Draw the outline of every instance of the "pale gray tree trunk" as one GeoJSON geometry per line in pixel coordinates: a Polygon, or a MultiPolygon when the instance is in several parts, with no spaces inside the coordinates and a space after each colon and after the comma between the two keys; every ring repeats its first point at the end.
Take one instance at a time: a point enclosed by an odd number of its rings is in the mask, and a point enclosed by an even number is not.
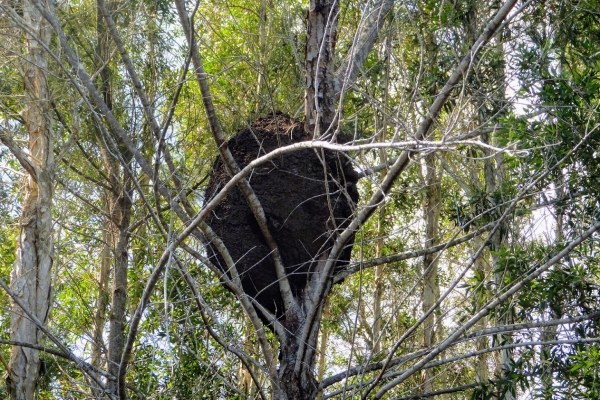
{"type": "Polygon", "coordinates": [[[94,319],[94,328],[91,355],[91,364],[95,366],[99,366],[103,365],[102,354],[105,346],[103,336],[104,327],[106,322],[106,312],[109,301],[109,295],[108,288],[111,260],[110,248],[107,227],[105,226],[102,233],[104,244],[101,253],[100,268],[98,275],[98,292],[96,300],[94,319]]]}
{"type": "MultiPolygon", "coordinates": [[[[490,200],[494,199],[494,192],[502,187],[505,177],[505,171],[503,167],[503,155],[499,154],[494,157],[489,151],[485,150],[484,172],[486,187],[486,191],[490,200]]],[[[494,279],[498,292],[502,293],[504,286],[504,270],[497,252],[506,246],[507,232],[508,228],[506,222],[501,222],[500,228],[494,235],[489,238],[489,245],[491,253],[492,269],[494,272],[494,279]]],[[[504,378],[511,372],[511,365],[512,353],[511,349],[503,349],[497,355],[497,376],[504,378]]],[[[512,323],[510,315],[506,313],[498,313],[495,321],[496,325],[504,325],[512,323]]],[[[512,342],[511,335],[502,334],[497,336],[496,341],[502,344],[512,342]]],[[[498,397],[504,400],[514,400],[513,390],[508,390],[505,394],[498,397]]],[[[492,203],[492,207],[499,207],[493,215],[501,215],[502,207],[492,203]]],[[[489,143],[487,133],[482,136],[482,142],[489,143]]]]}
{"type": "MultiPolygon", "coordinates": [[[[488,353],[483,353],[476,357],[475,366],[476,382],[483,384],[487,384],[489,378],[488,353]]],[[[490,274],[490,265],[487,261],[487,253],[484,252],[475,260],[474,265],[475,271],[485,278],[481,283],[484,284],[487,276],[490,274]]],[[[482,351],[489,348],[489,341],[487,337],[483,336],[476,340],[476,351],[482,351]]],[[[476,298],[475,302],[478,310],[486,303],[487,299],[485,295],[485,291],[481,290],[475,294],[476,298]]],[[[478,235],[473,241],[473,245],[472,246],[473,252],[477,252],[481,247],[485,245],[485,239],[478,235]]],[[[476,325],[476,330],[482,330],[488,327],[488,318],[483,316],[476,325]]]]}
{"type": "MultiPolygon", "coordinates": [[[[23,17],[34,37],[25,33],[25,48],[20,70],[23,78],[24,96],[23,118],[29,138],[28,145],[28,161],[30,165],[24,188],[24,196],[16,259],[11,275],[11,288],[19,298],[40,321],[46,322],[50,308],[51,296],[51,269],[53,260],[52,207],[54,166],[52,136],[52,125],[49,110],[49,93],[47,79],[48,74],[46,53],[41,43],[48,44],[51,38],[49,27],[33,4],[26,0],[22,3],[23,17]]],[[[40,364],[39,351],[30,348],[14,346],[11,353],[7,382],[12,400],[29,400],[35,398],[39,378],[40,364]]],[[[42,341],[41,332],[33,322],[25,316],[21,308],[13,303],[10,334],[11,340],[33,344],[38,344],[42,341]]]]}
{"type": "MultiPolygon", "coordinates": [[[[321,326],[320,330],[321,332],[319,343],[319,359],[317,373],[317,379],[320,383],[323,380],[326,368],[327,362],[327,346],[329,338],[329,330],[327,326],[321,326]]],[[[330,305],[328,299],[323,311],[323,319],[327,319],[329,317],[330,309],[330,305]]],[[[318,400],[323,399],[323,391],[320,391],[317,397],[318,400]]]]}

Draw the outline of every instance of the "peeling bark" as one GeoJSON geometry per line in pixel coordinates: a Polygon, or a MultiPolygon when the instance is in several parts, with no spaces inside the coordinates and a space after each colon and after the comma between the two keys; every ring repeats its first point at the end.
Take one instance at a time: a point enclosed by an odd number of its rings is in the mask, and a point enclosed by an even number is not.
{"type": "MultiPolygon", "coordinates": [[[[49,110],[49,94],[47,80],[48,65],[45,52],[38,40],[46,44],[50,42],[50,29],[33,3],[26,1],[22,3],[23,11],[23,18],[37,37],[25,36],[25,52],[21,69],[24,87],[24,108],[22,113],[28,135],[29,163],[33,170],[28,169],[29,174],[26,182],[16,260],[11,275],[11,288],[17,296],[40,321],[45,322],[49,314],[51,299],[51,271],[53,260],[52,200],[54,188],[54,168],[52,134],[52,126],[49,110]]],[[[12,348],[7,379],[11,400],[30,400],[35,398],[39,378],[40,364],[39,351],[31,348],[16,346],[12,348]]],[[[26,316],[21,308],[13,302],[10,334],[11,340],[36,345],[41,342],[42,336],[36,325],[26,316]]]]}

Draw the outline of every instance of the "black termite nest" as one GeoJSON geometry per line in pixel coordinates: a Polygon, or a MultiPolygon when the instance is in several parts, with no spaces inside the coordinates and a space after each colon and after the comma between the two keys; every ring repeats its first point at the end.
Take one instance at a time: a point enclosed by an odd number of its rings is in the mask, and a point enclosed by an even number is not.
{"type": "MultiPolygon", "coordinates": [[[[343,153],[310,149],[304,149],[282,155],[258,167],[249,175],[248,179],[264,210],[270,231],[278,246],[293,293],[297,297],[306,286],[308,275],[318,259],[327,256],[334,241],[344,228],[348,226],[358,199],[357,183],[358,177],[343,153]]],[[[260,228],[241,191],[236,186],[228,195],[207,217],[206,222],[221,239],[231,255],[241,279],[244,291],[278,318],[282,317],[284,310],[273,260],[260,228]]],[[[227,145],[241,169],[255,159],[279,147],[308,140],[310,136],[305,133],[302,125],[284,114],[276,113],[255,121],[248,127],[241,130],[228,141],[227,145]]],[[[213,165],[206,191],[207,202],[231,179],[220,157],[213,165]]],[[[208,253],[213,263],[222,271],[230,276],[223,258],[212,244],[207,241],[208,253]]],[[[336,270],[342,269],[349,263],[354,235],[337,261],[336,270]]]]}

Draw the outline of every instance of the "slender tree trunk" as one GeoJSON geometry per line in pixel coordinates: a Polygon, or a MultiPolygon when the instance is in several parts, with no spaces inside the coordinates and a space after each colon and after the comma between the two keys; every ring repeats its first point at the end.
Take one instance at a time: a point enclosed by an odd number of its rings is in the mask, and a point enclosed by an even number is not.
{"type": "MultiPolygon", "coordinates": [[[[256,386],[252,379],[251,373],[246,365],[240,362],[239,371],[238,387],[241,391],[246,394],[252,399],[256,397],[258,391],[256,386]]],[[[241,341],[244,351],[248,354],[257,354],[259,350],[253,340],[254,333],[252,330],[252,325],[249,321],[245,320],[242,327],[243,335],[241,341]]],[[[251,365],[250,368],[254,368],[251,365]]]]}
{"type": "MultiPolygon", "coordinates": [[[[48,66],[45,51],[39,41],[48,45],[51,37],[49,27],[35,6],[30,1],[24,1],[22,5],[24,19],[37,38],[25,35],[25,48],[21,70],[24,87],[24,108],[22,114],[29,137],[29,160],[34,169],[34,175],[30,172],[25,185],[25,193],[20,224],[21,230],[18,242],[16,261],[11,274],[11,288],[20,299],[42,322],[46,321],[50,310],[51,294],[51,271],[53,256],[52,217],[51,213],[53,192],[54,169],[51,119],[49,115],[48,66]]],[[[14,346],[11,353],[7,382],[11,399],[20,400],[30,400],[35,398],[39,378],[40,366],[39,351],[30,348],[14,346]]],[[[11,340],[33,344],[41,344],[41,333],[33,322],[28,319],[17,305],[13,303],[10,334],[11,340]]]]}
{"type": "MultiPolygon", "coordinates": [[[[476,358],[475,368],[476,380],[478,383],[487,384],[489,378],[488,353],[483,353],[476,358]]],[[[487,277],[491,271],[489,265],[486,261],[486,252],[483,252],[475,261],[474,266],[476,273],[483,277],[482,284],[486,283],[487,277]]],[[[489,348],[489,341],[487,337],[482,336],[476,340],[476,351],[482,351],[489,348]]],[[[472,248],[474,253],[484,246],[485,239],[479,236],[474,239],[472,248]]],[[[475,302],[478,311],[487,301],[485,296],[480,293],[486,293],[482,289],[477,296],[475,302]]],[[[488,317],[482,317],[475,327],[479,330],[485,329],[488,325],[488,317]]]]}
{"type": "MultiPolygon", "coordinates": [[[[437,172],[435,153],[425,156],[426,174],[425,180],[426,190],[424,209],[426,235],[425,248],[437,246],[440,242],[439,235],[440,200],[440,184],[437,172]]],[[[439,298],[438,269],[438,253],[433,253],[425,256],[423,266],[424,272],[423,281],[422,304],[422,309],[424,313],[430,309],[439,298]]],[[[435,319],[436,314],[434,312],[426,318],[423,324],[424,331],[423,342],[424,348],[431,348],[435,343],[436,324],[435,319]]],[[[434,391],[433,379],[434,373],[433,369],[423,369],[421,377],[423,393],[428,393],[434,391]]]]}
{"type": "MultiPolygon", "coordinates": [[[[385,265],[377,265],[375,271],[373,305],[373,319],[374,319],[372,332],[373,342],[372,354],[378,354],[381,352],[382,328],[383,317],[382,312],[382,302],[384,291],[384,273],[385,265]]],[[[387,113],[389,105],[389,90],[390,54],[387,52],[385,65],[384,84],[385,89],[383,113],[380,126],[381,132],[380,138],[381,142],[386,142],[388,126],[387,113]]],[[[375,258],[383,257],[385,226],[385,204],[382,204],[378,211],[377,226],[377,239],[375,243],[375,258]]],[[[384,149],[380,149],[380,162],[384,163],[388,162],[386,153],[384,149]]],[[[391,31],[386,37],[386,53],[390,47],[391,37],[391,31]]],[[[384,178],[386,171],[382,171],[381,179],[384,178]]]]}
{"type": "MultiPolygon", "coordinates": [[[[497,188],[502,187],[504,180],[504,170],[502,166],[502,156],[498,154],[495,158],[485,149],[484,173],[486,184],[486,191],[490,200],[494,199],[497,188]]],[[[504,271],[496,252],[500,251],[502,247],[506,246],[507,231],[507,227],[505,223],[501,223],[500,229],[489,239],[492,264],[492,270],[495,271],[494,278],[497,290],[501,293],[504,287],[504,271]]],[[[497,375],[503,378],[511,371],[511,365],[512,353],[510,349],[505,349],[500,351],[497,357],[497,375]]],[[[510,315],[505,314],[498,314],[495,321],[497,325],[503,325],[511,323],[510,315]]],[[[502,334],[496,336],[496,342],[500,344],[510,343],[511,339],[510,335],[502,334]]],[[[511,400],[515,399],[512,388],[504,394],[499,394],[498,397],[504,400],[511,400]]],[[[500,216],[502,209],[494,204],[491,207],[498,207],[497,212],[493,215],[500,216]]],[[[487,134],[481,136],[484,143],[489,143],[487,134]]]]}
{"type": "Polygon", "coordinates": [[[257,98],[256,107],[255,111],[259,112],[264,109],[265,104],[263,100],[263,96],[265,91],[267,82],[266,77],[266,70],[265,65],[267,58],[267,42],[268,32],[267,15],[268,7],[267,0],[259,0],[259,22],[258,53],[257,57],[258,67],[258,76],[256,92],[257,98]]]}
{"type": "MultiPolygon", "coordinates": [[[[130,179],[125,178],[128,174],[120,169],[120,164],[129,165],[132,158],[130,153],[123,149],[107,149],[104,141],[99,137],[98,142],[102,155],[103,163],[109,178],[110,188],[106,193],[109,219],[106,224],[108,244],[112,255],[113,273],[109,322],[107,366],[110,374],[117,377],[125,342],[125,321],[127,306],[128,272],[129,260],[129,229],[132,205],[131,198],[132,192],[130,179]],[[122,160],[116,160],[114,154],[119,154],[122,160]]],[[[97,54],[101,63],[105,63],[110,56],[109,35],[103,18],[98,12],[97,29],[97,54]]],[[[106,64],[100,71],[98,85],[101,91],[105,104],[112,110],[111,70],[106,64]]],[[[117,393],[116,381],[108,381],[107,388],[112,393],[117,393]]]]}
{"type": "MultiPolygon", "coordinates": [[[[110,297],[109,289],[108,289],[112,256],[111,257],[110,233],[109,235],[110,225],[106,220],[102,233],[103,243],[101,252],[100,269],[98,276],[98,292],[96,300],[96,304],[94,318],[94,327],[91,356],[91,363],[95,366],[101,366],[103,363],[103,353],[105,348],[104,337],[103,338],[106,320],[106,312],[110,297]]],[[[106,203],[104,208],[108,215],[109,211],[106,203]]]]}
{"type": "MultiPolygon", "coordinates": [[[[111,308],[109,319],[108,358],[108,372],[117,377],[125,340],[125,320],[127,305],[129,243],[129,229],[131,209],[131,192],[129,183],[114,181],[112,185],[114,190],[109,192],[110,222],[111,229],[109,233],[111,241],[114,269],[112,289],[111,308]]],[[[116,382],[110,381],[107,387],[116,394],[116,382]]]]}
{"type": "MultiPolygon", "coordinates": [[[[326,364],[327,358],[326,359],[327,346],[329,338],[329,329],[325,326],[321,326],[321,335],[319,343],[319,360],[317,372],[317,379],[320,383],[323,380],[326,368],[326,364]]],[[[328,318],[330,309],[329,301],[327,301],[323,311],[323,319],[328,318]]],[[[323,393],[324,392],[320,391],[317,397],[319,400],[323,398],[323,393]]]]}

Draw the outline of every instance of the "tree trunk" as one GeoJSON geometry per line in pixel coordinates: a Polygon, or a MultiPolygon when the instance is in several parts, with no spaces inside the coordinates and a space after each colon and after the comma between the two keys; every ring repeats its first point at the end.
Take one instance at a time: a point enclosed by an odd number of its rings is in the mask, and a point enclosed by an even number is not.
{"type": "MultiPolygon", "coordinates": [[[[319,360],[317,372],[317,378],[320,383],[323,380],[326,368],[327,363],[327,359],[326,355],[329,336],[329,329],[325,326],[321,326],[321,336],[319,344],[319,360]]],[[[329,301],[327,301],[323,311],[323,319],[327,319],[330,312],[330,308],[329,301]]],[[[323,399],[323,392],[321,391],[318,395],[317,399],[323,399]]]]}
{"type": "MultiPolygon", "coordinates": [[[[127,173],[120,168],[120,163],[126,166],[131,164],[131,154],[122,148],[116,149],[107,149],[104,141],[98,132],[98,142],[102,155],[103,163],[109,178],[110,188],[106,193],[109,220],[106,222],[108,245],[112,254],[113,268],[112,293],[109,319],[108,350],[107,360],[108,372],[114,376],[118,375],[122,355],[125,342],[125,318],[127,306],[129,243],[129,228],[132,205],[131,198],[132,192],[130,179],[126,178],[127,173]],[[115,158],[114,154],[120,154],[121,160],[115,158]]],[[[97,34],[97,52],[100,62],[105,63],[110,56],[109,35],[105,23],[99,12],[97,34]]],[[[104,102],[112,111],[111,72],[108,65],[104,65],[100,72],[98,85],[102,94],[104,102]]],[[[116,394],[117,390],[116,381],[112,380],[107,383],[107,387],[110,392],[116,394]]]]}
{"type": "MultiPolygon", "coordinates": [[[[489,377],[488,357],[487,353],[483,353],[476,357],[475,367],[476,381],[481,384],[487,384],[489,377]]],[[[486,260],[486,253],[484,252],[475,260],[474,265],[475,270],[479,275],[483,277],[482,284],[487,283],[487,278],[491,271],[489,264],[486,260]]],[[[483,351],[489,348],[489,341],[487,337],[482,336],[476,340],[476,351],[483,351]]],[[[479,310],[486,302],[488,300],[485,295],[485,291],[481,289],[475,297],[476,309],[479,310]]],[[[477,252],[484,245],[485,239],[479,236],[475,238],[474,237],[472,249],[473,253],[477,252]]],[[[482,330],[488,327],[488,318],[483,316],[476,325],[476,330],[482,330]]]]}
{"type": "MultiPolygon", "coordinates": [[[[440,184],[437,173],[435,161],[436,154],[432,153],[425,157],[426,175],[425,179],[426,191],[424,208],[426,235],[425,248],[434,247],[440,243],[439,234],[440,198],[440,184]]],[[[432,253],[425,256],[423,267],[424,273],[423,278],[422,309],[423,313],[427,312],[439,299],[438,271],[438,253],[432,253]]],[[[424,330],[423,342],[424,348],[432,348],[435,343],[436,324],[435,319],[435,313],[431,313],[425,320],[423,324],[424,330]]],[[[433,378],[435,372],[431,369],[423,369],[421,376],[422,386],[423,393],[429,393],[434,391],[433,378]]]]}
{"type": "MultiPolygon", "coordinates": [[[[26,182],[22,213],[20,221],[21,231],[19,236],[16,260],[11,275],[11,288],[15,293],[42,322],[47,321],[51,299],[51,270],[53,258],[52,218],[51,211],[52,206],[54,169],[51,119],[49,111],[49,94],[47,81],[48,67],[45,51],[38,40],[45,44],[49,43],[51,37],[49,27],[33,3],[26,1],[22,3],[24,19],[37,38],[26,35],[26,44],[21,71],[24,85],[24,108],[22,114],[29,137],[29,162],[33,167],[33,174],[30,172],[26,182]]],[[[30,400],[35,398],[39,377],[40,366],[39,351],[29,348],[16,346],[12,348],[7,381],[11,399],[20,400],[30,400]]],[[[33,344],[40,344],[41,334],[36,325],[25,316],[19,306],[12,304],[11,340],[33,344]]]]}
{"type": "Polygon", "coordinates": [[[315,138],[329,134],[328,130],[336,115],[336,104],[335,73],[334,66],[336,37],[339,12],[339,2],[335,0],[310,0],[307,21],[307,33],[305,67],[305,130],[315,138]]]}
{"type": "Polygon", "coordinates": [[[106,312],[110,296],[108,288],[111,260],[110,237],[108,233],[109,225],[106,223],[102,233],[104,243],[101,251],[100,270],[98,276],[98,292],[96,300],[94,319],[94,328],[91,355],[91,361],[92,365],[99,366],[103,365],[102,354],[105,346],[103,336],[106,320],[106,312]]]}
{"type": "MultiPolygon", "coordinates": [[[[486,184],[486,191],[491,202],[494,197],[494,193],[498,187],[502,187],[504,180],[504,170],[502,166],[502,155],[500,154],[494,158],[489,150],[484,150],[484,173],[486,184]],[[491,162],[495,160],[495,165],[491,162]]],[[[492,263],[492,270],[496,272],[494,274],[495,286],[500,294],[504,289],[504,272],[503,267],[499,262],[499,257],[496,253],[506,245],[507,228],[506,223],[501,223],[500,227],[493,236],[489,238],[492,263]]],[[[504,379],[511,371],[512,350],[508,349],[502,349],[498,355],[497,362],[497,374],[504,379]]],[[[496,325],[504,325],[512,323],[509,315],[505,313],[503,314],[498,314],[496,318],[496,325]]],[[[511,335],[501,334],[496,336],[496,343],[503,344],[507,344],[511,342],[511,335]]],[[[514,390],[510,389],[503,394],[499,394],[498,397],[504,400],[512,400],[515,398],[513,394],[514,390]]],[[[492,207],[498,207],[498,211],[495,215],[499,216],[502,212],[502,208],[492,203],[492,207]]],[[[490,141],[485,133],[482,137],[482,142],[487,143],[490,141]]]]}
{"type": "Polygon", "coordinates": [[[318,324],[313,328],[309,338],[309,343],[305,346],[306,350],[303,358],[296,369],[297,359],[299,352],[302,333],[306,321],[304,315],[291,316],[289,311],[285,323],[287,334],[285,338],[280,338],[280,357],[279,380],[281,387],[280,391],[275,390],[274,398],[284,400],[312,400],[316,398],[318,394],[318,383],[314,375],[315,358],[318,332],[318,324]]]}

